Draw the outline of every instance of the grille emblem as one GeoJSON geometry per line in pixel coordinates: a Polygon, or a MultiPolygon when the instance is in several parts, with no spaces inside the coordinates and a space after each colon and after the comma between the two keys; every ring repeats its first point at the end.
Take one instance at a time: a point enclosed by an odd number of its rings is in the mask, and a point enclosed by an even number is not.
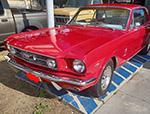
{"type": "Polygon", "coordinates": [[[28,59],[36,61],[37,59],[36,55],[34,55],[27,53],[24,52],[22,53],[21,54],[24,59],[28,59]]]}
{"type": "Polygon", "coordinates": [[[32,55],[31,55],[27,53],[23,53],[21,54],[23,58],[28,59],[32,58],[32,55]]]}

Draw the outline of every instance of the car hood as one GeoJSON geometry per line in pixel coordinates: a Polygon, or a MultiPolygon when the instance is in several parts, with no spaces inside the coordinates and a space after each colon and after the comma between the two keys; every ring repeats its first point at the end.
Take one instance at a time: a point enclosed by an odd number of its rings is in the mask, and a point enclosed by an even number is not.
{"type": "Polygon", "coordinates": [[[11,45],[26,51],[28,51],[44,55],[51,56],[68,56],[66,55],[73,56],[84,57],[85,54],[98,47],[102,46],[111,41],[119,37],[125,33],[125,32],[119,30],[103,29],[105,28],[79,26],[63,26],[63,27],[51,29],[44,29],[36,31],[26,33],[22,33],[15,35],[10,36],[7,40],[7,43],[11,45]]]}
{"type": "Polygon", "coordinates": [[[67,7],[69,8],[56,8],[54,11],[55,15],[61,15],[70,16],[74,16],[74,15],[78,10],[80,8],[71,8],[67,7]]]}

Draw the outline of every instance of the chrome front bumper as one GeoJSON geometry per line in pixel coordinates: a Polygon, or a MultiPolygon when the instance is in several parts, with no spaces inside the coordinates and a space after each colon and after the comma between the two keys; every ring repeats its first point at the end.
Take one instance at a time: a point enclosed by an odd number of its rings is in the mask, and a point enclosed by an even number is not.
{"type": "Polygon", "coordinates": [[[53,75],[49,75],[42,72],[38,72],[31,69],[23,66],[13,61],[7,56],[4,58],[6,58],[8,63],[12,66],[21,71],[28,73],[30,73],[38,77],[46,79],[50,81],[57,82],[62,82],[78,86],[85,86],[90,84],[96,81],[96,78],[92,78],[88,80],[85,81],[74,79],[63,77],[58,77],[53,75]]]}

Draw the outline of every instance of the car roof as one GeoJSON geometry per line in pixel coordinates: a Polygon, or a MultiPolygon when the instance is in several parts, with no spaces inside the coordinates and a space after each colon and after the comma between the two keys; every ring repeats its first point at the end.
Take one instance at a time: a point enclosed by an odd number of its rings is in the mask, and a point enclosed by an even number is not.
{"type": "Polygon", "coordinates": [[[115,4],[95,4],[87,6],[88,7],[116,7],[120,8],[129,9],[131,10],[137,8],[142,7],[142,6],[134,4],[123,4],[119,3],[121,4],[117,4],[113,3],[115,4]]]}

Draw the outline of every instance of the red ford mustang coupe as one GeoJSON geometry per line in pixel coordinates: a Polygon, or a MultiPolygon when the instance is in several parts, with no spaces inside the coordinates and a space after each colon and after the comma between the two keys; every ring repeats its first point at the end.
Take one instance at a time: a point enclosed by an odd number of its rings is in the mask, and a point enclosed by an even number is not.
{"type": "Polygon", "coordinates": [[[13,35],[7,38],[6,42],[9,52],[8,56],[10,60],[8,62],[16,68],[24,72],[30,79],[38,82],[43,81],[41,82],[51,83],[56,86],[71,90],[77,91],[81,91],[87,89],[92,90],[96,97],[105,93],[111,81],[113,72],[115,69],[126,61],[127,61],[139,52],[144,53],[148,53],[149,37],[150,26],[149,19],[149,15],[147,9],[144,7],[136,5],[114,4],[104,4],[102,5],[93,5],[80,8],[78,12],[68,24],[62,27],[50,28],[29,32],[13,35]]]}

